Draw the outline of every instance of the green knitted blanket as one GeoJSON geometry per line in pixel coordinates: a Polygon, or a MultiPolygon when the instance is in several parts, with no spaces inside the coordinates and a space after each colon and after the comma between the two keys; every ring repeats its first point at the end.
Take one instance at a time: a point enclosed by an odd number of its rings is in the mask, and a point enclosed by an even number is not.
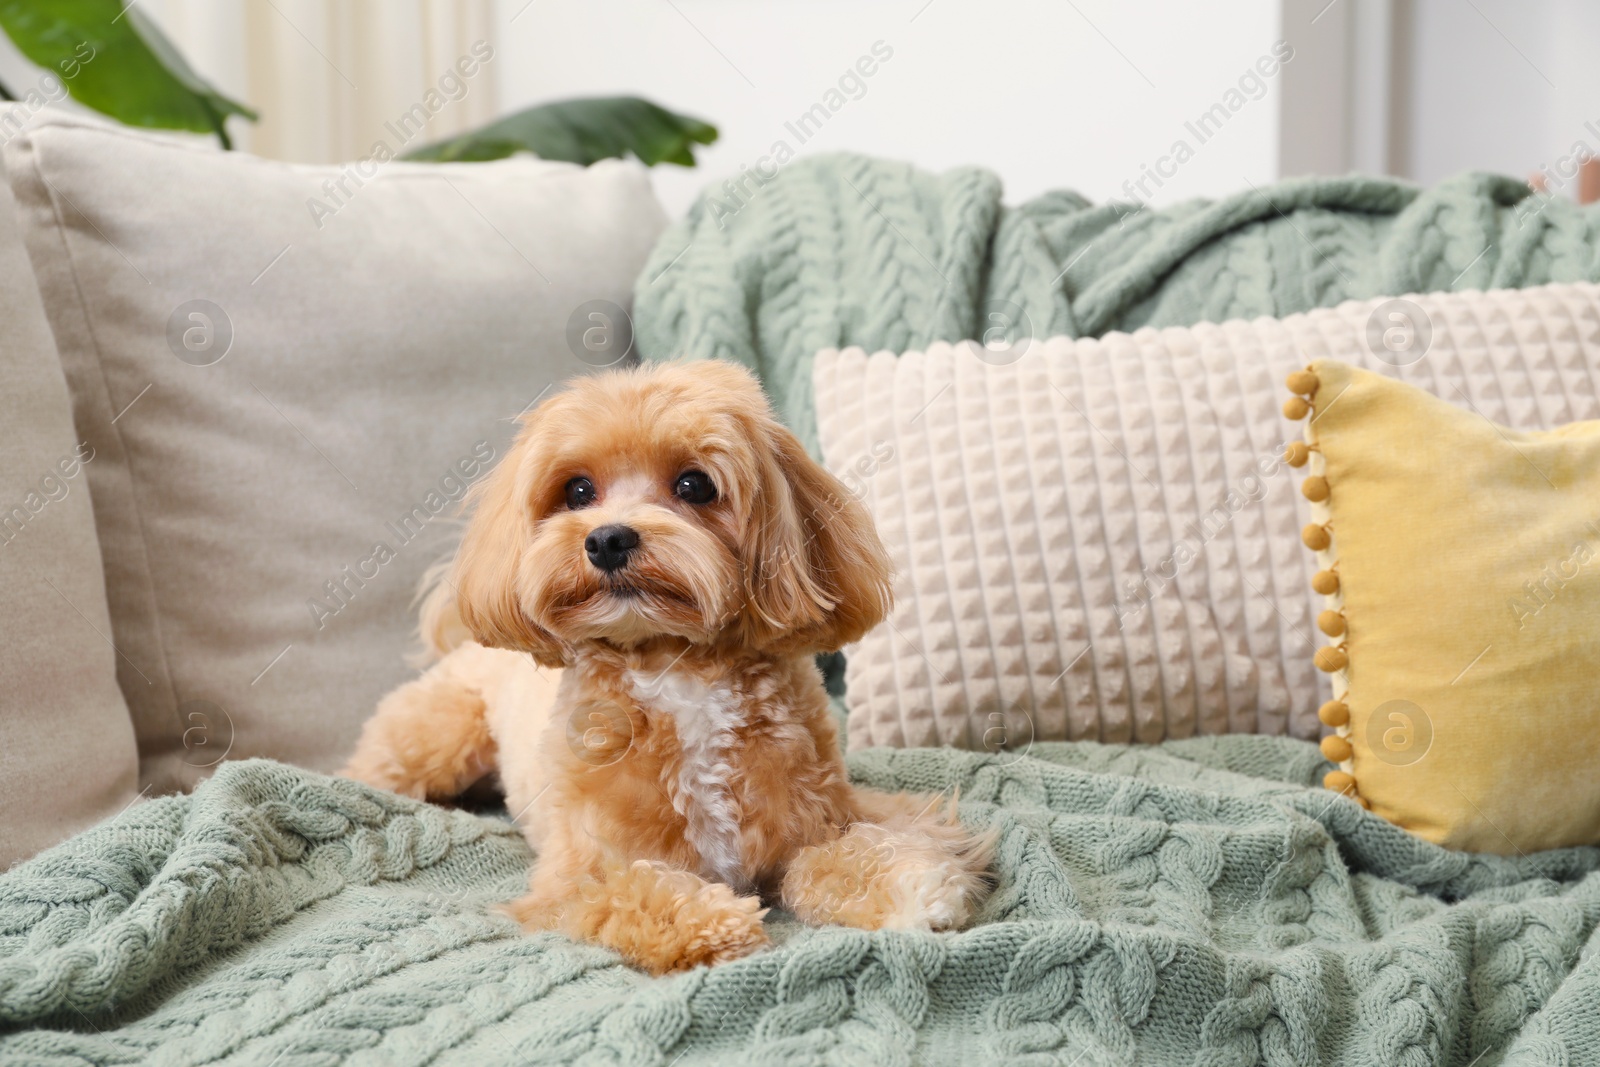
{"type": "Polygon", "coordinates": [[[418,803],[266,760],[225,764],[192,795],[150,800],[0,876],[0,1063],[468,1064],[938,1064],[1427,1065],[1596,1063],[1600,1056],[1599,849],[1573,849],[1512,860],[1450,853],[1416,839],[1312,784],[1325,766],[1313,745],[1279,738],[1236,736],[1142,748],[1050,743],[1021,758],[935,750],[868,750],[849,757],[856,779],[884,788],[960,789],[963,820],[999,828],[999,887],[970,931],[942,935],[807,928],[773,915],[774,949],[718,968],[655,981],[622,966],[611,953],[548,934],[527,936],[486,908],[520,891],[531,854],[505,821],[418,803]]]}
{"type": "Polygon", "coordinates": [[[851,345],[895,351],[978,337],[998,326],[1040,338],[1288,314],[1374,296],[1457,289],[1516,288],[1557,281],[1600,280],[1600,206],[1532,196],[1524,182],[1481,174],[1466,174],[1424,191],[1397,181],[1370,178],[1296,179],[1211,202],[1196,201],[1158,212],[1115,204],[1096,206],[1070,191],[1050,193],[1017,207],[1003,207],[997,176],[974,167],[932,175],[900,163],[846,155],[799,159],[766,183],[712,189],[661,238],[635,289],[636,338],[645,358],[720,357],[749,365],[759,373],[783,416],[817,453],[810,383],[812,357],[819,349],[851,345]]]}

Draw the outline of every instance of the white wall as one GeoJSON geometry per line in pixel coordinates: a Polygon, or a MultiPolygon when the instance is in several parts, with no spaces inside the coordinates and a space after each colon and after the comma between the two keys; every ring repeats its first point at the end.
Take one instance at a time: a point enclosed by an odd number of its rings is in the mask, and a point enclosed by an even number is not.
{"type": "MultiPolygon", "coordinates": [[[[430,138],[536,102],[576,95],[637,93],[717,123],[723,135],[697,169],[658,167],[655,180],[671,211],[682,211],[702,187],[762,161],[780,138],[800,152],[851,150],[907,160],[931,170],[976,163],[999,172],[1013,204],[1056,187],[1074,189],[1096,200],[1131,197],[1161,205],[1196,196],[1222,196],[1292,174],[1387,170],[1426,184],[1470,168],[1514,174],[1558,166],[1578,143],[1600,153],[1600,6],[1595,0],[1165,0],[384,0],[382,8],[345,0],[141,0],[200,71],[269,114],[257,130],[234,120],[241,146],[282,158],[325,162],[360,155],[376,119],[404,109],[449,56],[484,35],[498,48],[492,76],[438,117],[430,138]],[[1217,135],[1202,143],[1186,125],[1220,101],[1281,36],[1288,36],[1296,58],[1267,80],[1260,99],[1244,99],[1217,135]],[[894,53],[804,146],[785,125],[814,105],[879,41],[894,53]],[[1181,139],[1195,154],[1158,184],[1149,175],[1181,139]],[[406,74],[388,78],[350,49],[365,42],[406,74]],[[409,47],[384,49],[376,21],[409,47]],[[332,63],[361,75],[347,93],[332,63]]],[[[15,92],[31,89],[40,75],[0,37],[0,75],[15,92]]]]}
{"type": "Polygon", "coordinates": [[[1416,0],[1405,54],[1406,92],[1411,101],[1405,117],[1403,172],[1419,182],[1430,183],[1466,169],[1493,170],[1521,177],[1543,166],[1552,166],[1580,140],[1600,154],[1600,5],[1591,0],[1472,0],[1416,0]]]}
{"type": "Polygon", "coordinates": [[[1123,187],[1186,138],[1196,153],[1161,187],[1144,182],[1155,203],[1230,193],[1277,177],[1277,77],[1203,145],[1183,125],[1220,100],[1279,37],[1279,3],[1269,0],[1115,2],[1109,0],[618,0],[497,0],[498,96],[506,111],[562,96],[636,93],[717,124],[723,135],[696,170],[657,167],[658,187],[671,212],[681,211],[703,185],[754,165],[781,138],[802,152],[852,150],[908,160],[932,170],[977,163],[999,172],[1013,204],[1054,188],[1072,188],[1094,199],[1128,196],[1123,187]],[[880,39],[894,54],[867,82],[865,94],[844,104],[812,141],[801,146],[783,125],[817,102],[880,39]]]}

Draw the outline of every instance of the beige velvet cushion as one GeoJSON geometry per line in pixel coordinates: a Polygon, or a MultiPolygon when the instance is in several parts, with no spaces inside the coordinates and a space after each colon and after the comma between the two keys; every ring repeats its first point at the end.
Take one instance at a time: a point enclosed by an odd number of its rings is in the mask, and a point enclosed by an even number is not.
{"type": "Polygon", "coordinates": [[[75,434],[63,375],[17,226],[10,189],[0,183],[0,376],[5,384],[0,390],[0,870],[120,809],[134,799],[138,756],[129,716],[117,683],[100,557],[86,473],[99,459],[93,443],[75,434]]]}
{"type": "Polygon", "coordinates": [[[1407,381],[1504,425],[1533,431],[1600,416],[1600,290],[1592,285],[1556,285],[1519,291],[1443,294],[1358,302],[1291,317],[1036,342],[1017,360],[994,366],[963,348],[937,344],[924,353],[823,352],[814,366],[819,432],[827,466],[865,498],[898,567],[893,615],[846,654],[850,745],[931,745],[1019,749],[1036,739],[1156,740],[1233,731],[1319,736],[1328,683],[1312,664],[1323,600],[1309,588],[1316,562],[1299,542],[1311,508],[1280,456],[1298,430],[1282,418],[1284,376],[1318,358],[1336,358],[1407,381]],[[1400,313],[1413,316],[1418,349],[1398,354],[1387,347],[1400,313]]]}
{"type": "Polygon", "coordinates": [[[453,543],[450,518],[464,488],[505,449],[513,416],[563,379],[615,358],[568,342],[595,326],[596,301],[628,306],[632,283],[665,219],[641,167],[616,161],[583,168],[527,159],[484,164],[390,164],[378,169],[291,166],[184,144],[72,117],[42,119],[4,147],[27,241],[71,390],[77,428],[101,450],[89,469],[121,677],[138,733],[144,780],[160,791],[190,785],[221,757],[269,756],[327,771],[339,766],[379,696],[406,677],[418,576],[453,543]]]}

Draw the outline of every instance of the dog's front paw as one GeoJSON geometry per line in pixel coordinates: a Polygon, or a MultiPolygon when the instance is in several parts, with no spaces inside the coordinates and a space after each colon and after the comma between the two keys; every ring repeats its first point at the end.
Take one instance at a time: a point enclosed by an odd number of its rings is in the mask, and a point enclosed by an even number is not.
{"type": "Polygon", "coordinates": [[[709,882],[693,873],[642,860],[576,886],[576,895],[557,901],[531,894],[509,904],[506,909],[527,931],[560,928],[572,937],[602,944],[620,953],[631,964],[656,976],[721,963],[746,956],[771,944],[762,923],[766,911],[756,897],[740,897],[727,885],[709,882]]]}
{"type": "Polygon", "coordinates": [[[835,923],[865,929],[945,930],[960,929],[970,921],[988,886],[980,861],[961,850],[947,851],[940,843],[913,832],[893,831],[873,824],[856,824],[835,840],[801,850],[783,880],[783,901],[803,921],[815,924],[835,923]]]}
{"type": "Polygon", "coordinates": [[[688,970],[701,965],[713,965],[745,957],[769,946],[770,939],[764,928],[763,919],[767,911],[757,897],[736,897],[727,886],[715,885],[715,899],[703,900],[684,910],[681,920],[687,927],[689,936],[679,942],[675,935],[648,947],[634,957],[641,967],[657,974],[688,970]]]}
{"type": "Polygon", "coordinates": [[[596,886],[587,886],[581,891],[586,900],[594,899],[588,910],[594,923],[592,938],[615,949],[640,968],[658,976],[736,959],[766,947],[770,943],[762,922],[766,911],[756,897],[738,897],[728,885],[709,882],[695,874],[640,860],[596,886]]]}

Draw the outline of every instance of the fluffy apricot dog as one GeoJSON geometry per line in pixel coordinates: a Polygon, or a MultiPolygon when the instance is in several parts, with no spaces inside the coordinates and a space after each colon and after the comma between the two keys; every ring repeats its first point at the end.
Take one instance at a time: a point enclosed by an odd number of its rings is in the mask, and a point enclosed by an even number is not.
{"type": "Polygon", "coordinates": [[[659,365],[580,379],[528,415],[513,450],[473,492],[473,514],[449,575],[424,612],[424,631],[444,658],[381,702],[344,774],[418,798],[447,799],[497,769],[512,811],[538,855],[527,894],[506,906],[527,930],[555,930],[611,947],[646,971],[659,974],[741,957],[766,945],[763,902],[780,904],[805,921],[867,928],[950,929],[965,925],[988,885],[989,838],[963,830],[950,802],[851,786],[814,656],[856,640],[882,619],[888,607],[890,565],[866,509],[776,421],[755,379],[731,363],[659,365]]]}

